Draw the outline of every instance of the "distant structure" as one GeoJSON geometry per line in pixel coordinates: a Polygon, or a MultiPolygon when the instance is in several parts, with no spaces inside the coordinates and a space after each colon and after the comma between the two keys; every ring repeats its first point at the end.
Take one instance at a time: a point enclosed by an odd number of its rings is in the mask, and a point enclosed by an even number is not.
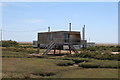
{"type": "Polygon", "coordinates": [[[69,23],[69,31],[50,31],[50,27],[48,27],[48,32],[39,32],[38,35],[38,39],[37,41],[33,41],[33,47],[37,47],[38,48],[38,52],[39,54],[39,49],[41,48],[48,49],[42,54],[44,55],[48,54],[53,48],[54,52],[55,55],[56,50],[64,50],[66,45],[67,46],[69,47],[70,55],[72,50],[74,52],[76,53],[80,53],[76,50],[80,48],[85,48],[90,46],[94,46],[93,44],[95,43],[87,43],[87,40],[85,40],[85,24],[84,27],[82,29],[82,40],[81,37],[81,33],[78,31],[73,31],[71,30],[72,26],[71,28],[71,23],[69,23]]]}
{"type": "Polygon", "coordinates": [[[87,49],[89,47],[94,47],[95,46],[95,42],[87,42],[87,47],[86,45],[87,49]]]}

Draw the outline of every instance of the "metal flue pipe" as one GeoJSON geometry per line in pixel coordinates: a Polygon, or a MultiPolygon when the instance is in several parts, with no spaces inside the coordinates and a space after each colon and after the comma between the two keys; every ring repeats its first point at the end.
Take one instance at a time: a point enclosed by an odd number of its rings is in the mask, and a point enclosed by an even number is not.
{"type": "Polygon", "coordinates": [[[83,31],[83,40],[85,40],[85,25],[84,25],[83,29],[82,33],[83,31]]]}
{"type": "Polygon", "coordinates": [[[50,27],[48,27],[48,32],[50,32],[50,27]]]}
{"type": "Polygon", "coordinates": [[[71,23],[69,23],[69,31],[71,31],[71,23]]]}

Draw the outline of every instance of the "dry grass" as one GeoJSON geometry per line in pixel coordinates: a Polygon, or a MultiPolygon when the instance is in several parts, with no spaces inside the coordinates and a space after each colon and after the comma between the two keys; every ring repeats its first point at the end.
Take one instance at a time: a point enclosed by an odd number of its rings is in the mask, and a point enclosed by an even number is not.
{"type": "MultiPolygon", "coordinates": [[[[65,61],[61,58],[65,58],[63,57],[56,57],[53,59],[49,57],[50,58],[34,58],[36,57],[30,58],[31,57],[27,58],[26,59],[26,55],[30,54],[29,53],[18,51],[20,52],[10,51],[6,51],[4,47],[4,52],[3,52],[4,54],[2,55],[7,56],[23,56],[22,58],[10,57],[9,58],[5,57],[1,60],[3,61],[2,64],[2,72],[3,72],[2,74],[3,78],[117,78],[118,76],[118,69],[114,69],[110,68],[112,69],[102,68],[103,69],[99,68],[89,69],[81,68],[77,66],[59,66],[55,64],[58,63],[63,62],[65,61]],[[60,58],[62,59],[57,59],[60,58]],[[49,76],[50,75],[52,76],[49,76]]],[[[21,45],[30,45],[33,43],[29,43],[23,42],[22,43],[20,42],[21,45]]],[[[26,48],[26,50],[38,50],[36,49],[30,48],[26,48]]],[[[44,49],[40,49],[41,53],[42,53],[46,50],[44,49]]],[[[61,53],[68,53],[70,52],[64,51],[61,53]]],[[[108,64],[109,63],[113,62],[115,61],[108,62],[110,61],[105,62],[108,64]]],[[[69,59],[65,59],[68,60],[72,60],[72,59],[70,56],[69,59]]],[[[94,60],[92,59],[88,59],[89,61],[94,60]]],[[[53,52],[52,50],[50,54],[54,53],[53,52]]],[[[83,59],[87,59],[85,58],[80,58],[83,59]]],[[[103,59],[104,65],[105,63],[103,59]]],[[[98,62],[100,61],[96,62],[96,63],[100,63],[98,62]]]]}
{"type": "Polygon", "coordinates": [[[3,58],[3,77],[6,78],[27,78],[25,77],[32,78],[117,78],[118,76],[118,69],[104,69],[106,68],[98,69],[100,68],[92,69],[88,69],[80,68],[77,66],[71,66],[73,67],[65,66],[57,66],[56,63],[58,63],[62,61],[65,61],[63,60],[57,59],[53,59],[37,58],[3,58]],[[52,74],[52,76],[44,76],[42,75],[47,75],[45,74],[52,74]]]}
{"type": "MultiPolygon", "coordinates": [[[[118,70],[116,69],[80,69],[78,70],[72,70],[62,73],[64,74],[61,73],[62,78],[118,78],[118,70]]],[[[59,75],[55,75],[58,76],[59,78],[59,75]]]]}
{"type": "Polygon", "coordinates": [[[109,44],[105,43],[107,44],[103,43],[96,43],[96,46],[118,46],[118,44],[113,44],[111,43],[112,44],[107,43],[109,44]]]}

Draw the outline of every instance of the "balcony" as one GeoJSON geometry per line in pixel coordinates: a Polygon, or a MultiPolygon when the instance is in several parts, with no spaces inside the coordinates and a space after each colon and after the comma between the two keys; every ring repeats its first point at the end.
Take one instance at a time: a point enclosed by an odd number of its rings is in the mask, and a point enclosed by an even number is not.
{"type": "Polygon", "coordinates": [[[68,45],[66,44],[79,45],[80,43],[80,38],[72,39],[74,38],[55,38],[52,40],[55,40],[57,44],[61,44],[68,45]]]}

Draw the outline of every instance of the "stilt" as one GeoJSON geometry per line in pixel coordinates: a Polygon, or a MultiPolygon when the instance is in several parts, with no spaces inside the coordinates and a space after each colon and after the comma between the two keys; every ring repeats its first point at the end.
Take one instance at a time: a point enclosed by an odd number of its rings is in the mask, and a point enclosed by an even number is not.
{"type": "Polygon", "coordinates": [[[36,52],[36,54],[39,54],[39,50],[40,52],[39,47],[36,52]]]}
{"type": "Polygon", "coordinates": [[[61,54],[61,50],[59,50],[59,54],[61,54]]]}
{"type": "Polygon", "coordinates": [[[54,56],[56,52],[56,47],[55,45],[54,52],[54,56]]]}
{"type": "Polygon", "coordinates": [[[71,49],[69,44],[69,49],[71,55],[71,49]]]}
{"type": "Polygon", "coordinates": [[[38,47],[36,53],[39,54],[40,52],[40,44],[38,44],[38,47]]]}

